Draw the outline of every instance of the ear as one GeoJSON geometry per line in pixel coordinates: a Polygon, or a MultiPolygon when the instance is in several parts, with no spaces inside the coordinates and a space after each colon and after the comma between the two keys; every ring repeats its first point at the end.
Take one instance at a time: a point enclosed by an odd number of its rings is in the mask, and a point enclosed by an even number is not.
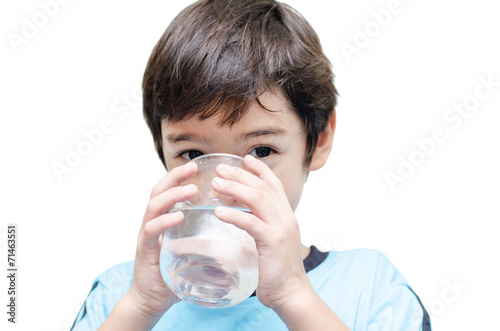
{"type": "Polygon", "coordinates": [[[336,115],[334,110],[330,117],[329,121],[323,131],[319,133],[317,144],[315,148],[309,168],[310,171],[314,171],[319,169],[324,166],[331,151],[333,143],[333,138],[335,129],[336,121],[336,115]]]}

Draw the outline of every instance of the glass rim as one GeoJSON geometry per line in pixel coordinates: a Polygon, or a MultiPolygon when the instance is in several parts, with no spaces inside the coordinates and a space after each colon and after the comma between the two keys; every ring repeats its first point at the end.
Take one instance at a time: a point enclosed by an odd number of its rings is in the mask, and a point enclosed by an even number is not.
{"type": "Polygon", "coordinates": [[[213,157],[226,157],[234,159],[237,159],[241,161],[244,161],[244,158],[240,156],[232,154],[224,153],[208,153],[210,154],[205,154],[198,156],[190,161],[191,162],[196,162],[194,163],[201,161],[201,160],[213,157]]]}

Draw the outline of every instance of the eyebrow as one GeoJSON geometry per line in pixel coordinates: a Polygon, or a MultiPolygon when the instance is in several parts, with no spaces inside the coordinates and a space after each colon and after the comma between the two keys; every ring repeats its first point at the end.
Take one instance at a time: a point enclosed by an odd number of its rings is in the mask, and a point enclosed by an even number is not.
{"type": "MultiPolygon", "coordinates": [[[[207,143],[209,140],[207,136],[203,135],[194,134],[186,133],[169,133],[166,137],[167,141],[171,143],[176,143],[186,141],[202,143],[207,143]]],[[[245,140],[262,136],[271,135],[284,135],[288,133],[286,129],[280,128],[265,128],[243,134],[236,138],[239,142],[245,140]]]]}
{"type": "Polygon", "coordinates": [[[281,128],[265,128],[259,130],[246,133],[238,137],[238,140],[244,140],[258,137],[268,135],[284,135],[288,133],[285,129],[281,128]]]}
{"type": "Polygon", "coordinates": [[[169,133],[166,137],[167,141],[171,143],[175,143],[185,141],[192,141],[201,143],[205,143],[209,140],[206,136],[193,134],[181,133],[178,134],[174,133],[169,133]]]}

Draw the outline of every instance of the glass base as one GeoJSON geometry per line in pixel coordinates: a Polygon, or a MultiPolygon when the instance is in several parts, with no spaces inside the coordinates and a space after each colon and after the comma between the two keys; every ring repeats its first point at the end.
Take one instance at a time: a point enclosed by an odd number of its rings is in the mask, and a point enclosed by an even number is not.
{"type": "Polygon", "coordinates": [[[171,280],[172,288],[175,294],[184,300],[202,306],[212,308],[221,308],[230,305],[232,300],[231,296],[235,294],[234,292],[238,290],[240,278],[238,272],[232,272],[223,268],[221,264],[210,258],[197,256],[184,256],[178,258],[174,266],[175,273],[171,280]]]}

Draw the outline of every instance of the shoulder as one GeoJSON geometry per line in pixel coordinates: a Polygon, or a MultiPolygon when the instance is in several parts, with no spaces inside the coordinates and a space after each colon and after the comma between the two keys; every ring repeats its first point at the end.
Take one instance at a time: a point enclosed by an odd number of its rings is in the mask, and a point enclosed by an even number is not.
{"type": "Polygon", "coordinates": [[[411,330],[430,330],[429,317],[420,300],[401,273],[391,262],[387,256],[379,251],[370,249],[357,249],[344,251],[330,251],[328,257],[317,269],[311,271],[312,283],[318,293],[332,310],[336,312],[350,326],[358,325],[358,330],[376,329],[411,330]],[[338,298],[343,298],[339,302],[338,298]]]}
{"type": "Polygon", "coordinates": [[[131,261],[120,263],[113,266],[109,268],[100,274],[97,278],[102,278],[117,277],[119,274],[121,278],[128,278],[132,279],[133,270],[134,266],[134,262],[132,259],[131,261]]]}
{"type": "Polygon", "coordinates": [[[380,271],[384,272],[390,270],[397,270],[385,254],[377,250],[371,249],[353,249],[355,250],[337,251],[330,251],[326,260],[325,259],[325,264],[330,267],[340,268],[342,267],[354,271],[376,272],[380,271]]]}
{"type": "Polygon", "coordinates": [[[399,285],[408,286],[407,281],[395,266],[391,262],[387,256],[378,250],[368,249],[356,249],[344,251],[330,251],[328,256],[312,275],[316,280],[321,283],[323,278],[324,282],[329,282],[334,278],[336,283],[348,288],[355,288],[360,291],[367,290],[374,296],[383,295],[377,292],[385,292],[388,288],[399,285]]]}
{"type": "Polygon", "coordinates": [[[99,275],[94,281],[92,287],[92,291],[97,290],[100,292],[105,292],[107,296],[113,297],[116,301],[117,300],[122,297],[129,289],[132,283],[134,266],[134,261],[128,261],[130,262],[121,263],[111,267],[99,275]]]}
{"type": "Polygon", "coordinates": [[[130,288],[132,282],[134,262],[130,262],[118,264],[108,269],[102,273],[93,281],[91,289],[76,318],[71,330],[75,331],[80,330],[95,330],[101,325],[110,313],[115,305],[119,300],[130,288]]]}
{"type": "Polygon", "coordinates": [[[408,282],[397,268],[393,264],[385,254],[377,250],[369,249],[357,249],[355,250],[343,252],[346,256],[343,258],[350,262],[350,267],[355,272],[361,273],[363,279],[373,290],[375,296],[383,294],[378,292],[382,292],[393,286],[402,286],[409,287],[408,282]]]}
{"type": "Polygon", "coordinates": [[[361,260],[368,261],[374,261],[378,259],[388,259],[382,252],[374,249],[360,248],[356,249],[341,251],[329,251],[330,255],[334,255],[336,258],[349,259],[361,260]]]}

